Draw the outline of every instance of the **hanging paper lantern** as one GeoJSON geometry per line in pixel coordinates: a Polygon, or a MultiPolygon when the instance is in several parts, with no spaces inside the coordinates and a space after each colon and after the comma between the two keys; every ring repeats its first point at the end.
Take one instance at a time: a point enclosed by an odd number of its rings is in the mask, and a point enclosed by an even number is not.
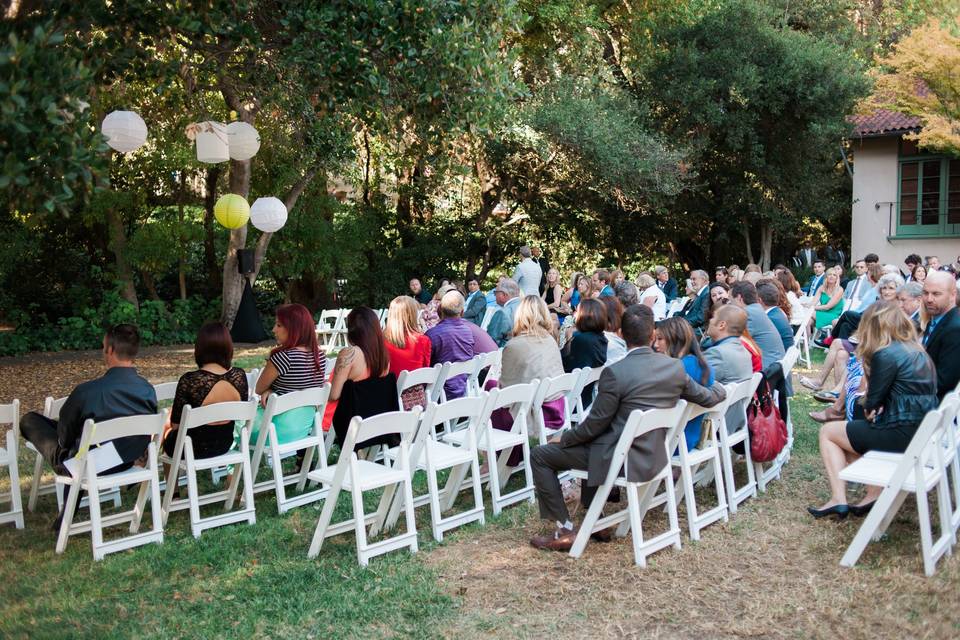
{"type": "Polygon", "coordinates": [[[241,196],[236,194],[224,194],[216,203],[214,209],[214,213],[217,220],[225,227],[229,229],[236,229],[241,227],[246,224],[250,217],[250,207],[246,200],[241,196]]]}
{"type": "Polygon", "coordinates": [[[199,161],[212,164],[226,161],[230,158],[226,126],[218,122],[209,121],[199,123],[199,129],[196,134],[196,145],[197,157],[199,161]]]}
{"type": "Polygon", "coordinates": [[[254,202],[250,209],[250,220],[254,227],[261,231],[272,233],[277,231],[283,227],[287,221],[288,213],[286,208],[282,201],[275,197],[261,197],[254,202]]]}
{"type": "Polygon", "coordinates": [[[226,128],[228,136],[229,154],[231,159],[240,161],[250,159],[256,154],[260,147],[260,137],[256,129],[251,125],[245,122],[237,121],[229,124],[226,128]]]}
{"type": "Polygon", "coordinates": [[[147,138],[147,127],[144,121],[137,113],[130,111],[114,111],[107,115],[102,122],[101,132],[107,139],[107,144],[112,148],[121,153],[130,153],[144,144],[147,138]]]}

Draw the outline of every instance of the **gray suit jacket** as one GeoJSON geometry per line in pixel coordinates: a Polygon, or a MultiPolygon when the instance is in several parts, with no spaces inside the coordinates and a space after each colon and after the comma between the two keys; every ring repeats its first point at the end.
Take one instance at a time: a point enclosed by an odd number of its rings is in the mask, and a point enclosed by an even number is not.
{"type": "Polygon", "coordinates": [[[470,299],[469,303],[464,312],[463,317],[474,324],[480,326],[486,311],[487,305],[486,299],[482,291],[480,291],[470,299]]]}
{"type": "MultiPolygon", "coordinates": [[[[752,357],[738,338],[732,337],[722,341],[707,349],[704,353],[705,358],[713,371],[717,382],[725,384],[741,382],[750,378],[753,374],[752,357]]],[[[744,405],[750,399],[746,399],[728,409],[725,415],[728,432],[738,431],[742,426],[745,418],[744,405]]]]}
{"type": "Polygon", "coordinates": [[[786,353],[779,333],[759,302],[745,306],[748,318],[748,330],[750,335],[757,344],[761,351],[763,369],[766,370],[772,363],[782,359],[786,353]]]}
{"type": "MultiPolygon", "coordinates": [[[[617,443],[630,414],[636,409],[670,408],[681,398],[706,407],[714,406],[725,398],[725,390],[718,383],[707,389],[693,381],[686,373],[681,361],[655,352],[649,347],[640,347],[629,352],[628,356],[604,368],[598,383],[599,392],[586,419],[574,428],[563,432],[560,443],[562,447],[589,446],[588,486],[598,486],[602,484],[609,469],[617,443]]],[[[627,456],[627,478],[632,481],[647,481],[667,463],[664,442],[667,429],[657,429],[635,440],[627,456]]]]}

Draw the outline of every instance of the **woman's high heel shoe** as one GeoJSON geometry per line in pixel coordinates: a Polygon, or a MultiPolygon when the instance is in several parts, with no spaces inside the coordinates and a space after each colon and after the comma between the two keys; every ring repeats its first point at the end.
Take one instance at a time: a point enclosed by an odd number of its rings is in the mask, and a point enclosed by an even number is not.
{"type": "Polygon", "coordinates": [[[867,515],[873,507],[876,501],[876,500],[864,505],[849,505],[849,510],[851,514],[858,517],[862,517],[867,515]]]}
{"type": "Polygon", "coordinates": [[[849,515],[851,508],[846,504],[839,504],[823,509],[817,509],[813,507],[808,507],[807,510],[816,520],[827,516],[834,515],[840,520],[844,519],[849,515]]]}

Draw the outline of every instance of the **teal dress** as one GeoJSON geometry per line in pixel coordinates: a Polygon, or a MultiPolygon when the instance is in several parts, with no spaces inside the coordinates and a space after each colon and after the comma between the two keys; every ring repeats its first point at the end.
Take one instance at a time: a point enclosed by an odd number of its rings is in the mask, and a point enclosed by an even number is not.
{"type": "MultiPolygon", "coordinates": [[[[815,325],[817,329],[830,326],[835,319],[839,318],[843,311],[842,298],[832,309],[826,310],[816,310],[815,325]]],[[[824,291],[821,291],[819,302],[820,305],[826,305],[832,297],[824,291]]]]}
{"type": "MultiPolygon", "coordinates": [[[[325,385],[325,370],[326,358],[321,354],[319,358],[320,366],[316,368],[313,354],[297,349],[289,349],[273,352],[268,359],[277,370],[278,375],[271,385],[271,390],[278,395],[325,385]]],[[[304,438],[312,433],[316,411],[313,406],[295,408],[275,416],[272,421],[276,428],[279,444],[284,444],[304,438]]],[[[251,445],[255,445],[262,425],[263,407],[258,408],[250,436],[251,445]]]]}

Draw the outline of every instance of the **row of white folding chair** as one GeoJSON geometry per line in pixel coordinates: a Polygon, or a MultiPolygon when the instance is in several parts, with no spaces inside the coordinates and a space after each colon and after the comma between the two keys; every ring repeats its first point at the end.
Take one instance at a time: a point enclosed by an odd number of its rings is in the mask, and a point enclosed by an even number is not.
{"type": "MultiPolygon", "coordinates": [[[[789,409],[786,415],[781,416],[785,423],[788,435],[786,444],[783,449],[773,461],[765,463],[761,462],[754,462],[757,485],[760,492],[765,492],[768,483],[780,477],[783,465],[789,460],[793,444],[793,425],[789,409]]],[[[784,357],[779,361],[782,369],[784,380],[788,380],[792,374],[792,370],[799,357],[799,349],[794,346],[789,348],[784,357]]],[[[775,406],[779,406],[779,391],[773,390],[773,402],[775,406]]]]}
{"type": "Polygon", "coordinates": [[[65,550],[69,536],[90,532],[94,560],[101,560],[107,554],[150,543],[161,543],[163,539],[163,520],[161,509],[157,447],[164,427],[166,411],[156,414],[125,417],[96,423],[92,420],[85,421],[78,452],[74,459],[77,466],[76,475],[63,476],[57,475],[55,481],[58,485],[71,487],[66,503],[56,545],[56,552],[61,554],[65,550]],[[146,436],[150,439],[147,449],[147,467],[134,466],[122,472],[99,476],[94,448],[118,437],[146,436]],[[100,511],[101,493],[117,491],[121,486],[141,485],[138,497],[133,510],[102,516],[100,511]],[[80,522],[75,521],[80,491],[85,491],[89,496],[89,520],[80,522]],[[105,528],[129,523],[130,535],[105,542],[103,533],[105,528]],[[148,496],[151,503],[152,529],[142,533],[138,532],[148,496]]]}
{"type": "Polygon", "coordinates": [[[328,352],[347,346],[346,341],[346,317],[352,309],[331,309],[321,311],[320,317],[317,324],[316,330],[322,349],[328,352]]]}
{"type": "Polygon", "coordinates": [[[605,365],[590,368],[588,367],[581,369],[581,378],[578,382],[578,387],[571,391],[570,397],[574,402],[570,417],[571,424],[576,425],[583,421],[589,413],[592,402],[596,397],[598,392],[598,387],[597,383],[603,370],[607,367],[605,365]],[[582,398],[583,392],[590,384],[594,385],[591,391],[591,403],[584,407],[582,398]]]}
{"type": "Polygon", "coordinates": [[[839,563],[847,567],[854,566],[871,540],[880,540],[907,497],[912,493],[916,499],[921,541],[921,553],[925,574],[930,577],[935,571],[937,561],[943,556],[951,554],[956,538],[955,520],[957,511],[952,508],[948,480],[949,470],[956,474],[956,466],[947,462],[950,457],[956,458],[957,452],[956,422],[960,401],[955,392],[946,396],[938,408],[927,413],[903,454],[871,452],[843,469],[840,474],[841,480],[884,488],[839,563]],[[937,509],[939,517],[938,538],[933,538],[928,501],[928,493],[937,490],[937,509]]]}
{"type": "Polygon", "coordinates": [[[0,512],[0,524],[13,522],[17,529],[24,529],[24,519],[20,486],[18,463],[19,424],[20,410],[20,402],[15,398],[11,404],[0,404],[0,425],[9,424],[11,428],[6,432],[5,441],[5,446],[0,446],[0,468],[7,468],[11,491],[0,494],[0,504],[9,504],[9,509],[0,512]]]}
{"type": "MultiPolygon", "coordinates": [[[[681,537],[674,486],[672,482],[669,445],[683,429],[686,402],[681,400],[673,407],[665,409],[636,410],[631,413],[619,438],[605,479],[592,500],[570,551],[571,557],[578,558],[583,554],[592,533],[617,525],[616,535],[623,537],[631,531],[635,563],[644,568],[648,556],[661,549],[671,546],[677,550],[681,549],[681,537]],[[663,445],[665,465],[647,480],[631,479],[629,470],[628,455],[635,440],[659,429],[665,430],[663,445]],[[642,522],[650,507],[664,502],[668,515],[667,530],[647,540],[644,539],[642,522]],[[620,487],[626,495],[627,507],[616,513],[602,516],[602,511],[610,508],[607,499],[614,485],[620,487]],[[659,497],[657,491],[662,482],[665,492],[659,497]]],[[[574,470],[573,475],[586,482],[588,475],[586,471],[574,470]]]]}
{"type": "MultiPolygon", "coordinates": [[[[724,416],[730,405],[729,397],[713,407],[708,408],[688,403],[681,423],[685,425],[691,420],[703,415],[705,422],[709,420],[710,432],[699,448],[689,450],[683,428],[677,431],[673,442],[669,443],[668,450],[678,452],[670,458],[672,466],[680,470],[680,476],[676,481],[676,499],[678,503],[682,498],[685,502],[689,536],[693,540],[699,540],[701,530],[717,521],[727,522],[730,518],[725,488],[719,434],[719,428],[725,428],[724,416]],[[713,483],[717,505],[701,512],[698,506],[694,486],[705,486],[713,483]]],[[[728,392],[733,390],[727,387],[728,392]]]]}
{"type": "Polygon", "coordinates": [[[800,360],[807,369],[811,366],[810,353],[810,345],[811,337],[809,331],[809,327],[810,319],[815,315],[815,310],[813,306],[804,306],[802,315],[798,318],[798,328],[794,336],[794,346],[800,350],[800,360]]]}

